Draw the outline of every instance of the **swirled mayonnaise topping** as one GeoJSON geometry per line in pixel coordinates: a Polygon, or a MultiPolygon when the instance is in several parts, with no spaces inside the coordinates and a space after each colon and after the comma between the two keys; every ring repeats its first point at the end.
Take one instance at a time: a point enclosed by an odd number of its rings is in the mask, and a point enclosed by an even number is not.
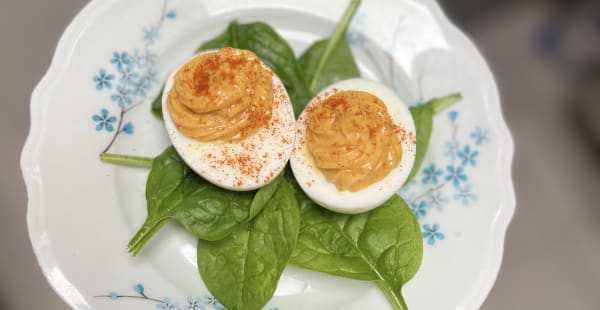
{"type": "Polygon", "coordinates": [[[381,180],[393,170],[400,162],[402,158],[402,148],[393,127],[394,125],[385,105],[377,96],[364,91],[340,91],[325,100],[314,108],[307,124],[307,142],[308,150],[313,157],[315,164],[330,182],[334,183],[338,190],[354,192],[381,180]]]}
{"type": "Polygon", "coordinates": [[[261,62],[255,54],[249,51],[230,48],[224,48],[219,51],[201,54],[183,65],[174,76],[174,84],[167,96],[167,108],[176,127],[183,135],[203,141],[223,140],[228,141],[240,140],[252,134],[269,122],[271,117],[273,102],[273,91],[272,72],[264,68],[261,62]]]}

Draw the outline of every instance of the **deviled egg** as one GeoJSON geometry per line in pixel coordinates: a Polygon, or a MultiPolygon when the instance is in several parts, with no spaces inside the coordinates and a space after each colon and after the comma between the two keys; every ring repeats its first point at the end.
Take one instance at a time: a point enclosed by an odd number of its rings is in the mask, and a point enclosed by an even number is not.
{"type": "Polygon", "coordinates": [[[222,188],[238,191],[251,190],[264,186],[275,178],[285,166],[293,149],[295,120],[291,102],[283,84],[273,71],[260,61],[256,55],[249,51],[230,48],[224,48],[220,50],[200,53],[184,64],[170,76],[165,85],[162,100],[163,119],[171,142],[182,158],[191,169],[210,182],[222,188]]]}
{"type": "Polygon", "coordinates": [[[364,212],[379,206],[397,192],[409,175],[415,159],[416,151],[416,136],[414,123],[408,108],[391,89],[378,83],[363,79],[349,79],[334,84],[324,90],[309,103],[301,114],[296,125],[296,140],[290,161],[295,178],[308,196],[321,206],[336,212],[352,214],[364,212]]]}

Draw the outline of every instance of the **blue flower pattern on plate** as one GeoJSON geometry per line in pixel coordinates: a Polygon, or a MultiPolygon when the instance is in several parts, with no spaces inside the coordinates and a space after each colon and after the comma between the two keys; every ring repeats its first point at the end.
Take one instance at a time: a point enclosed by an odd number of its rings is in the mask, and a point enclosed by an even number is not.
{"type": "Polygon", "coordinates": [[[174,310],[179,309],[179,305],[175,302],[171,301],[171,298],[168,298],[168,297],[164,299],[163,298],[162,303],[156,304],[156,309],[161,310],[174,310]]]}
{"type": "Polygon", "coordinates": [[[469,164],[473,166],[477,165],[476,164],[476,158],[479,154],[479,152],[475,150],[476,151],[472,151],[470,146],[466,145],[463,150],[458,153],[459,158],[463,159],[462,160],[462,165],[465,166],[469,164]]]}
{"type": "Polygon", "coordinates": [[[204,297],[204,303],[208,305],[211,305],[215,308],[213,309],[222,310],[226,310],[224,306],[215,298],[212,296],[206,294],[204,297]]]}
{"type": "Polygon", "coordinates": [[[452,123],[453,123],[457,120],[458,116],[458,112],[455,110],[453,110],[448,113],[448,116],[452,123]]]}
{"type": "MultiPolygon", "coordinates": [[[[155,303],[154,304],[153,309],[164,310],[227,310],[217,299],[210,295],[206,294],[202,297],[187,297],[186,302],[180,303],[170,297],[158,298],[153,297],[146,293],[143,285],[139,283],[133,284],[133,290],[136,294],[121,294],[114,291],[107,294],[94,296],[96,298],[105,298],[112,301],[117,301],[120,299],[141,299],[155,303]]],[[[279,310],[279,307],[273,307],[269,310],[279,310]]]]}
{"type": "Polygon", "coordinates": [[[446,148],[445,155],[451,159],[453,162],[460,151],[460,145],[458,141],[451,141],[446,143],[446,148]]]}
{"type": "Polygon", "coordinates": [[[146,49],[146,50],[142,56],[143,64],[146,67],[152,67],[156,65],[157,55],[150,50],[148,49],[146,49]]]}
{"type": "Polygon", "coordinates": [[[139,77],[139,73],[135,71],[133,66],[131,67],[124,67],[120,69],[117,69],[121,76],[120,81],[121,83],[132,85],[130,84],[135,84],[136,79],[139,77]]]}
{"type": "Polygon", "coordinates": [[[133,286],[135,292],[136,292],[141,295],[144,295],[144,286],[142,284],[138,283],[133,286]]]}
{"type": "Polygon", "coordinates": [[[119,107],[123,107],[127,104],[131,104],[132,102],[130,95],[132,93],[131,89],[128,88],[124,85],[120,85],[116,87],[116,91],[117,92],[112,95],[111,96],[111,100],[117,103],[119,107]]]}
{"type": "Polygon", "coordinates": [[[132,122],[128,122],[123,126],[122,131],[130,135],[134,133],[134,126],[132,122]]]}
{"type": "Polygon", "coordinates": [[[471,138],[474,139],[475,144],[478,146],[488,142],[490,142],[489,134],[489,130],[483,129],[479,127],[475,127],[477,128],[471,133],[471,138]]]}
{"type": "Polygon", "coordinates": [[[438,240],[442,240],[445,238],[444,234],[440,232],[440,228],[438,224],[428,225],[430,224],[424,224],[422,230],[422,236],[427,242],[427,244],[431,245],[435,245],[437,239],[438,240]]]}
{"type": "Polygon", "coordinates": [[[434,207],[439,210],[443,210],[443,206],[449,202],[449,199],[445,197],[441,191],[436,191],[438,192],[432,192],[428,194],[428,202],[430,206],[434,207]]]}
{"type": "Polygon", "coordinates": [[[137,81],[133,87],[134,87],[133,93],[138,96],[142,96],[142,97],[146,96],[146,92],[152,88],[152,83],[148,76],[144,76],[137,81]]]}
{"type": "Polygon", "coordinates": [[[160,36],[158,30],[156,26],[152,26],[148,27],[144,27],[143,29],[144,33],[144,38],[143,36],[144,41],[147,45],[151,45],[155,43],[159,38],[160,36]]]}
{"type": "Polygon", "coordinates": [[[188,297],[187,300],[187,302],[184,308],[186,310],[198,310],[203,309],[203,307],[202,302],[200,298],[195,298],[188,297]]]}
{"type": "Polygon", "coordinates": [[[94,114],[96,115],[92,115],[92,120],[96,122],[97,122],[96,129],[96,131],[102,131],[104,128],[107,132],[111,132],[115,129],[112,123],[114,123],[118,120],[115,116],[111,116],[109,115],[109,111],[106,109],[102,109],[100,113],[100,115],[94,114]]]}
{"type": "Polygon", "coordinates": [[[170,10],[165,14],[165,18],[172,19],[176,18],[177,14],[175,10],[172,9],[170,10]]]}
{"type": "Polygon", "coordinates": [[[464,168],[461,166],[452,166],[448,165],[446,169],[447,169],[447,175],[445,178],[446,181],[450,181],[452,182],[454,186],[459,186],[461,182],[466,181],[468,178],[466,174],[464,174],[464,168]]]}
{"type": "Polygon", "coordinates": [[[111,63],[115,65],[117,65],[116,66],[118,70],[122,70],[123,68],[128,67],[132,65],[132,61],[128,53],[126,52],[120,52],[115,51],[113,54],[113,58],[111,59],[111,63]]]}
{"type": "Polygon", "coordinates": [[[444,170],[438,169],[436,168],[435,164],[431,164],[430,166],[423,170],[423,174],[426,176],[422,179],[423,184],[427,184],[430,182],[435,185],[438,184],[438,177],[442,176],[444,172],[442,171],[444,170]]]}
{"type": "Polygon", "coordinates": [[[423,163],[419,181],[414,180],[404,185],[399,193],[409,204],[411,210],[423,227],[423,234],[424,242],[431,246],[434,246],[445,237],[439,225],[428,220],[431,213],[438,212],[444,212],[448,206],[456,205],[468,206],[478,198],[469,179],[469,170],[475,168],[482,157],[480,145],[491,141],[489,131],[476,126],[470,133],[468,137],[473,139],[460,140],[458,130],[460,111],[456,109],[446,113],[452,130],[450,139],[444,143],[444,157],[438,158],[437,162],[423,163]],[[426,220],[428,225],[423,225],[426,220]]]}
{"type": "Polygon", "coordinates": [[[111,81],[115,78],[114,74],[107,74],[105,70],[104,69],[100,69],[99,74],[93,77],[93,82],[96,83],[96,88],[97,90],[101,90],[105,88],[109,89],[113,86],[112,85],[111,81]]]}
{"type": "Polygon", "coordinates": [[[164,10],[157,24],[142,26],[141,44],[137,47],[130,51],[122,50],[115,50],[108,59],[109,64],[113,66],[111,70],[104,68],[100,69],[93,74],[92,79],[95,89],[101,92],[108,89],[113,89],[107,96],[114,105],[103,107],[107,115],[111,110],[114,116],[108,117],[103,114],[92,117],[96,123],[96,130],[113,133],[113,137],[105,148],[103,152],[108,151],[121,133],[129,135],[134,135],[134,123],[124,121],[125,116],[133,107],[149,101],[149,96],[154,95],[153,91],[159,84],[159,73],[157,67],[157,53],[151,48],[160,38],[160,32],[164,19],[172,20],[176,18],[175,10],[166,10],[167,4],[165,0],[164,5],[164,10]]]}
{"type": "Polygon", "coordinates": [[[461,202],[463,206],[468,206],[471,202],[477,200],[477,196],[476,194],[472,192],[472,185],[470,184],[466,184],[463,186],[458,188],[458,191],[454,194],[454,199],[461,202]]]}
{"type": "Polygon", "coordinates": [[[418,202],[420,203],[412,202],[410,203],[410,207],[413,213],[417,219],[427,214],[427,209],[426,211],[427,205],[425,201],[418,202]]]}

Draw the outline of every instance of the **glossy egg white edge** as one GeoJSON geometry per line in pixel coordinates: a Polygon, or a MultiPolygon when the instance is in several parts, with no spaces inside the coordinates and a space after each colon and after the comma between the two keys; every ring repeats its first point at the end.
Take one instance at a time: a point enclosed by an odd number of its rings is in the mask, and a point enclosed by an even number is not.
{"type": "Polygon", "coordinates": [[[385,86],[376,82],[359,78],[340,81],[331,85],[310,101],[298,119],[296,127],[296,141],[290,162],[295,178],[308,196],[320,205],[335,212],[354,214],[370,210],[382,204],[399,190],[409,175],[415,159],[416,151],[416,145],[409,139],[402,139],[400,134],[398,134],[403,153],[399,165],[395,168],[383,179],[356,192],[344,191],[339,191],[333,183],[329,182],[315,165],[312,155],[309,153],[305,138],[310,107],[315,105],[336,93],[345,90],[366,91],[378,97],[385,103],[394,124],[404,129],[406,135],[416,137],[415,125],[411,114],[408,108],[392,90],[385,86]]]}
{"type": "Polygon", "coordinates": [[[257,189],[271,182],[285,167],[291,154],[295,138],[295,119],[292,104],[283,83],[273,71],[262,62],[263,67],[271,73],[273,78],[273,105],[272,116],[269,124],[251,135],[241,140],[232,142],[222,141],[214,141],[204,142],[185,136],[178,131],[170,115],[166,105],[168,94],[173,86],[175,73],[186,63],[197,56],[216,51],[210,50],[198,54],[187,60],[169,76],[163,91],[162,102],[163,119],[169,137],[173,145],[181,157],[190,168],[208,181],[222,188],[235,191],[244,191],[257,189]],[[246,167],[235,163],[241,158],[261,168],[258,173],[250,174],[242,172],[246,167]]]}

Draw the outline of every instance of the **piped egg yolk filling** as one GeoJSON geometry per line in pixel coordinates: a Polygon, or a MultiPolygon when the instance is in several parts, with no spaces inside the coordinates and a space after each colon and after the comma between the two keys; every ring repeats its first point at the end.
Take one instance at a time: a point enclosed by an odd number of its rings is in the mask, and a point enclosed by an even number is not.
{"type": "Polygon", "coordinates": [[[273,103],[273,91],[272,72],[264,68],[257,56],[249,51],[230,48],[224,48],[219,51],[200,55],[186,63],[174,76],[174,85],[167,96],[167,105],[172,119],[178,130],[186,136],[203,141],[223,140],[228,141],[240,140],[252,134],[269,122],[273,103]]]}
{"type": "Polygon", "coordinates": [[[348,191],[355,192],[383,179],[399,164],[402,158],[402,148],[399,140],[394,131],[394,125],[385,105],[381,99],[367,92],[361,91],[340,91],[316,105],[307,122],[307,147],[316,165],[329,182],[333,183],[339,191],[348,191]]]}

